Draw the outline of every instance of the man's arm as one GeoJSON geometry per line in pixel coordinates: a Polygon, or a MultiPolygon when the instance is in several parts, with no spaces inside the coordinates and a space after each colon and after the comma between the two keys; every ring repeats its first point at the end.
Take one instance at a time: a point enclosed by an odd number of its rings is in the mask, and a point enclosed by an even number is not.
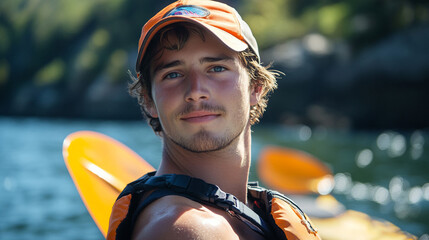
{"type": "Polygon", "coordinates": [[[133,239],[205,239],[239,239],[226,219],[222,216],[215,213],[207,207],[183,197],[177,196],[167,196],[156,201],[148,206],[139,216],[134,228],[133,239]]]}

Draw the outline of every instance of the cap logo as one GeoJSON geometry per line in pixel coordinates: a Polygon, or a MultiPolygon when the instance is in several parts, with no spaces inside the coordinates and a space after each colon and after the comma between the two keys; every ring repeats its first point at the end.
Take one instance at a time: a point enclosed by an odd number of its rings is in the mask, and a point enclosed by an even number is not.
{"type": "Polygon", "coordinates": [[[182,5],[184,6],[180,6],[173,9],[164,16],[164,17],[173,16],[180,16],[199,17],[205,17],[209,15],[210,14],[209,10],[206,9],[202,7],[191,5],[182,5]]]}

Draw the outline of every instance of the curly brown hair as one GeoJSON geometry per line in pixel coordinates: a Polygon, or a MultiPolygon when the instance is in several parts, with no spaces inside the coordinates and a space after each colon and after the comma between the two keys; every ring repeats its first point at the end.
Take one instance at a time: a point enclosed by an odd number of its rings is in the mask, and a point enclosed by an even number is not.
{"type": "MultiPolygon", "coordinates": [[[[163,50],[180,50],[186,43],[191,33],[196,34],[205,40],[203,29],[195,25],[187,23],[175,23],[159,31],[154,37],[148,47],[139,69],[137,69],[137,78],[129,72],[132,81],[129,85],[129,92],[131,96],[136,97],[143,113],[149,124],[153,128],[154,132],[158,134],[162,132],[162,127],[158,118],[153,118],[146,108],[149,104],[153,104],[150,68],[152,62],[162,56],[163,50]],[[176,36],[172,42],[169,36],[176,36]]],[[[249,48],[244,51],[238,52],[238,56],[241,62],[247,71],[251,80],[250,87],[259,87],[261,92],[261,97],[259,101],[256,105],[251,106],[250,113],[250,124],[258,123],[263,114],[266,109],[269,95],[273,90],[277,88],[277,79],[281,72],[270,69],[271,65],[265,66],[260,65],[257,55],[249,48]]]]}

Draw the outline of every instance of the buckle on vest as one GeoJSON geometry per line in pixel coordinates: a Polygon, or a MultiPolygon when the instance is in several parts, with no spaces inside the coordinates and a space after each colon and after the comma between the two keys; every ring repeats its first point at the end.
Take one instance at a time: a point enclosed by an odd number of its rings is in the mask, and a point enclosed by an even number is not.
{"type": "Polygon", "coordinates": [[[215,202],[215,204],[223,208],[228,212],[231,211],[235,214],[238,215],[242,214],[242,210],[240,207],[241,202],[233,195],[226,192],[225,197],[217,199],[215,202]]]}

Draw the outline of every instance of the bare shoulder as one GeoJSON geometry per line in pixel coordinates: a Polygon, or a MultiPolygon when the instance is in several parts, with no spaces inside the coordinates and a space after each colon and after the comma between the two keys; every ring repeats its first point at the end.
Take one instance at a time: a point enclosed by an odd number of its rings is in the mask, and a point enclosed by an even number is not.
{"type": "Polygon", "coordinates": [[[183,197],[177,196],[166,196],[149,205],[139,216],[134,229],[133,235],[133,239],[221,239],[239,239],[228,222],[223,216],[208,208],[198,203],[183,197]]]}

